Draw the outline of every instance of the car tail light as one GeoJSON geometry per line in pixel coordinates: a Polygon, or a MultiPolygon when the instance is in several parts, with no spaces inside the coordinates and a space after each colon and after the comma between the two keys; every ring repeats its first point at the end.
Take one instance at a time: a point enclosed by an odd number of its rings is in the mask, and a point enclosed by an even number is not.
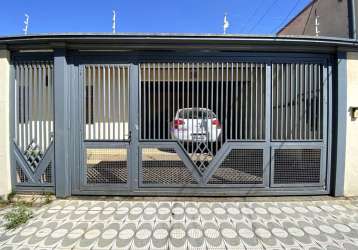
{"type": "Polygon", "coordinates": [[[183,120],[178,119],[174,120],[173,124],[173,128],[177,128],[176,129],[181,125],[184,125],[185,124],[184,120],[183,120]]]}
{"type": "Polygon", "coordinates": [[[212,121],[212,125],[214,125],[218,128],[221,128],[221,124],[220,124],[219,120],[215,119],[213,120],[212,121]]]}

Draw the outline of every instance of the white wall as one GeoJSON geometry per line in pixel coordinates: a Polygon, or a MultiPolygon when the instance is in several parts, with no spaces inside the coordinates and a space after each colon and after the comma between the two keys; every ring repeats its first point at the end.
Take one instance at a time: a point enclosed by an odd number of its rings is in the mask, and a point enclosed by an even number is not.
{"type": "MultiPolygon", "coordinates": [[[[347,109],[347,126],[346,149],[346,156],[345,175],[344,196],[358,196],[358,119],[352,120],[350,114],[347,109]]],[[[347,107],[358,107],[358,53],[348,53],[347,60],[348,58],[347,65],[347,107]]]]}
{"type": "Polygon", "coordinates": [[[10,163],[10,130],[9,107],[9,100],[10,64],[9,66],[10,55],[7,50],[0,50],[0,107],[0,172],[1,176],[0,181],[0,198],[6,198],[11,191],[11,186],[10,163]]]}

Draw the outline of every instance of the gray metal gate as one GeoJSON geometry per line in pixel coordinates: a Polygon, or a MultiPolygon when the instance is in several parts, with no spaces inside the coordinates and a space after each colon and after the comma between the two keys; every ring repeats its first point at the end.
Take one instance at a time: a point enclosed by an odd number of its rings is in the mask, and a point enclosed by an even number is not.
{"type": "Polygon", "coordinates": [[[13,66],[14,80],[12,87],[14,96],[12,113],[13,117],[13,136],[12,149],[13,153],[12,161],[14,182],[17,190],[47,190],[52,191],[54,186],[54,142],[53,138],[54,126],[53,101],[53,63],[51,60],[33,61],[35,60],[27,61],[21,60],[14,62],[13,66]]]}
{"type": "MultiPolygon", "coordinates": [[[[197,194],[212,195],[311,194],[328,194],[330,184],[330,160],[331,137],[331,103],[332,67],[329,56],[316,54],[279,54],[219,53],[212,55],[204,53],[183,55],[154,54],[110,56],[105,57],[73,54],[69,58],[70,66],[66,67],[71,95],[68,101],[71,120],[68,124],[72,137],[68,145],[58,145],[75,149],[68,156],[73,168],[71,179],[73,194],[197,194]]],[[[25,55],[15,55],[12,65],[12,121],[12,161],[14,182],[17,190],[54,191],[55,172],[54,151],[54,68],[52,55],[48,54],[32,58],[32,52],[25,55]]]]}
{"type": "Polygon", "coordinates": [[[87,64],[80,67],[83,77],[81,93],[82,105],[82,118],[81,137],[83,138],[82,147],[80,179],[81,183],[80,190],[100,190],[128,188],[128,155],[130,135],[129,126],[129,71],[130,67],[128,65],[108,64],[87,64]]]}

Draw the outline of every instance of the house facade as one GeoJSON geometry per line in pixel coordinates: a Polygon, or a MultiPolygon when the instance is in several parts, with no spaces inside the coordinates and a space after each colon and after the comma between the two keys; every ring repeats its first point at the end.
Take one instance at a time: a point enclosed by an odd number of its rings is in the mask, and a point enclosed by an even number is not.
{"type": "Polygon", "coordinates": [[[3,180],[0,185],[1,195],[11,192],[54,192],[59,198],[74,195],[179,195],[250,196],[273,195],[356,195],[358,191],[356,183],[356,120],[357,112],[356,93],[357,43],[354,39],[294,37],[287,38],[255,36],[152,34],[59,34],[10,37],[1,37],[1,124],[0,137],[3,180]]]}

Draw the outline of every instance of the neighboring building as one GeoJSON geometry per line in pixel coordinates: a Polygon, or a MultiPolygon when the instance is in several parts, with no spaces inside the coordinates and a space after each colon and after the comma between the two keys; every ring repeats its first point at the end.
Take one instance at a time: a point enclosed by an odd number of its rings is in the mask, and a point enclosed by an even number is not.
{"type": "Polygon", "coordinates": [[[312,0],[309,4],[290,21],[280,30],[276,33],[279,35],[293,35],[316,36],[316,16],[318,16],[319,26],[319,36],[349,38],[349,27],[350,23],[349,21],[350,15],[348,10],[349,0],[312,0]]]}

